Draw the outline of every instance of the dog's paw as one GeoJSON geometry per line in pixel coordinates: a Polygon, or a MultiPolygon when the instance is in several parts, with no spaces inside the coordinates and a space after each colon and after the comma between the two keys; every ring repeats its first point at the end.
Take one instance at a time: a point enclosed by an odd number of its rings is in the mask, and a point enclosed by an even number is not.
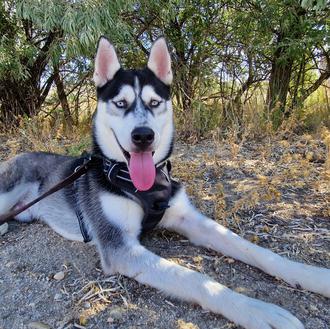
{"type": "Polygon", "coordinates": [[[247,329],[304,329],[304,325],[295,317],[290,313],[284,309],[278,306],[258,300],[243,296],[238,306],[237,311],[238,313],[235,322],[240,325],[247,329]]]}
{"type": "Polygon", "coordinates": [[[290,266],[286,267],[283,276],[285,281],[297,288],[305,289],[322,295],[330,298],[330,270],[325,268],[321,268],[300,263],[290,262],[290,266]]]}

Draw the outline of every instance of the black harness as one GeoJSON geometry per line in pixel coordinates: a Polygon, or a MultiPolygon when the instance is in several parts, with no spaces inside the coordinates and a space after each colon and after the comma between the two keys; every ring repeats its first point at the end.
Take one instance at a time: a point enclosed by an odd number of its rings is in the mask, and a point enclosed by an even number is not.
{"type": "MultiPolygon", "coordinates": [[[[169,208],[169,201],[170,199],[178,188],[179,184],[170,178],[171,164],[169,160],[168,160],[161,163],[156,166],[156,176],[154,185],[147,191],[138,191],[134,186],[130,177],[127,166],[125,163],[115,161],[102,157],[103,172],[108,185],[110,184],[110,188],[114,187],[122,193],[140,205],[144,212],[144,216],[142,220],[142,234],[143,234],[153,229],[161,220],[167,208],[169,208]]],[[[87,231],[82,212],[76,199],[75,202],[75,210],[84,242],[88,242],[92,240],[87,231]]],[[[99,156],[90,156],[84,157],[82,165],[78,166],[76,170],[88,161],[101,161],[99,156]]],[[[77,196],[77,187],[74,183],[74,195],[77,196]]]]}

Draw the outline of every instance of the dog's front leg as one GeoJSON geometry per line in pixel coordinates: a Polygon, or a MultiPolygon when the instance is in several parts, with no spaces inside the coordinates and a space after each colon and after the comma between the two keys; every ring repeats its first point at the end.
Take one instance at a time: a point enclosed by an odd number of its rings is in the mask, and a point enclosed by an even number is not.
{"type": "Polygon", "coordinates": [[[204,246],[212,249],[256,267],[273,276],[279,277],[293,286],[299,287],[330,297],[330,270],[324,268],[320,268],[291,261],[272,252],[264,248],[258,246],[240,237],[221,225],[199,213],[189,202],[188,198],[183,189],[181,189],[172,201],[171,206],[167,211],[161,223],[161,226],[181,233],[188,237],[194,244],[204,246]]]}
{"type": "Polygon", "coordinates": [[[154,254],[142,246],[136,241],[126,241],[126,245],[110,253],[109,258],[115,271],[132,278],[143,284],[149,285],[162,291],[167,294],[177,297],[181,299],[199,304],[205,309],[210,310],[215,313],[221,314],[237,324],[249,329],[299,329],[304,328],[300,321],[285,310],[275,305],[256,300],[235,292],[204,275],[173,263],[154,254]]]}

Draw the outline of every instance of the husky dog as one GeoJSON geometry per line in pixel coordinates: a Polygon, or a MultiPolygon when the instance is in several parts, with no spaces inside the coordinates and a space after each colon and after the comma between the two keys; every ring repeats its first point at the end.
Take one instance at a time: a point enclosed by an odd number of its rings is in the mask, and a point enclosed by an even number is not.
{"type": "MultiPolygon", "coordinates": [[[[91,241],[97,246],[105,274],[119,273],[156,288],[170,295],[198,304],[203,308],[222,315],[245,328],[254,329],[300,329],[304,327],[301,322],[287,311],[277,306],[239,294],[204,275],[171,262],[147,250],[139,241],[140,233],[156,226],[178,232],[188,237],[192,243],[209,248],[258,268],[271,275],[282,279],[291,285],[330,297],[330,270],[294,262],[249,242],[212,220],[199,213],[190,203],[183,187],[171,179],[169,158],[172,151],[174,129],[170,89],[172,78],[170,55],[164,37],[156,40],[151,49],[147,67],[141,70],[124,70],[119,63],[114,47],[104,36],[99,40],[95,62],[94,80],[97,90],[98,105],[93,121],[93,166],[73,184],[44,199],[16,217],[19,221],[29,221],[38,217],[66,239],[91,241]]],[[[69,175],[86,160],[85,159],[46,153],[25,153],[3,163],[0,168],[0,215],[29,202],[69,175]]]]}

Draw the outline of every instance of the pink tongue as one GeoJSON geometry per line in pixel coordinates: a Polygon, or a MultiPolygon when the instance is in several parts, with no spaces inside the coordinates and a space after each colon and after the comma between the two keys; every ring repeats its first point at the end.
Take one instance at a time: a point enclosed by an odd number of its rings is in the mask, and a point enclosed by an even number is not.
{"type": "Polygon", "coordinates": [[[134,153],[130,153],[129,170],[130,176],[135,187],[140,191],[145,191],[150,189],[153,185],[155,180],[156,172],[155,167],[152,156],[152,152],[146,152],[134,153]]]}

